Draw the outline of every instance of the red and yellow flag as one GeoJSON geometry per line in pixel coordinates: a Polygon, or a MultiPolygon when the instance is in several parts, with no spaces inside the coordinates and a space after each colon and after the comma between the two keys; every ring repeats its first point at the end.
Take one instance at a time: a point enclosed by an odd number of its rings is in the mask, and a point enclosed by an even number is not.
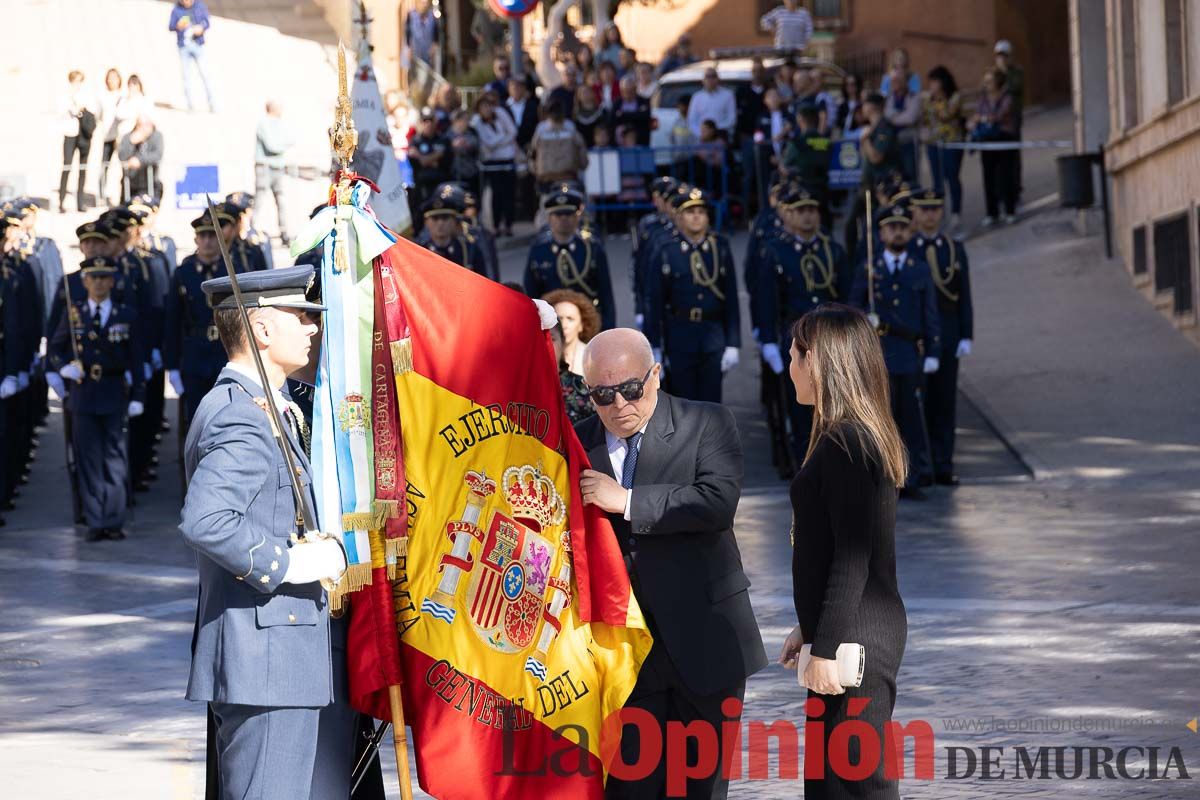
{"type": "MultiPolygon", "coordinates": [[[[438,798],[540,797],[577,799],[603,796],[600,726],[627,698],[652,643],[605,515],[581,504],[577,481],[587,459],[566,414],[551,345],[530,299],[401,240],[377,259],[375,341],[376,420],[386,378],[394,378],[393,401],[398,413],[395,479],[408,541],[390,586],[399,636],[406,721],[411,725],[421,787],[438,798]]],[[[387,655],[370,652],[379,636],[379,602],[354,606],[351,640],[351,693],[357,707],[387,719],[387,655]]],[[[375,438],[376,471],[382,447],[378,430],[375,438]]]]}

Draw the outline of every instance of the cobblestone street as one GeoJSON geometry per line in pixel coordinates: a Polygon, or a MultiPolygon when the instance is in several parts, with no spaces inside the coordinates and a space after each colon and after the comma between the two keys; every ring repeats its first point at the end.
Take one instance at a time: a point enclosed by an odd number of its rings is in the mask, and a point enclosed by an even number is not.
{"type": "MultiPolygon", "coordinates": [[[[935,737],[934,780],[912,779],[911,745],[901,792],[905,798],[1050,797],[1197,797],[1194,780],[1109,780],[1033,780],[1014,777],[1015,748],[1065,747],[1070,772],[1076,747],[1158,747],[1160,770],[1172,745],[1179,748],[1189,776],[1200,768],[1200,737],[1185,725],[1200,712],[1200,605],[1196,594],[1200,493],[1195,465],[1200,449],[1194,390],[1157,394],[1154,418],[1137,418],[1122,405],[1138,387],[1120,385],[1128,365],[1086,350],[1088,331],[1071,321],[1076,305],[1095,301],[1095,292],[1126,292],[1122,352],[1141,354],[1173,348],[1172,360],[1138,365],[1140,385],[1154,387],[1153,377],[1200,381],[1200,354],[1181,340],[1126,284],[1119,264],[1096,257],[1096,240],[1077,240],[1055,250],[1056,269],[1035,269],[1057,245],[1033,234],[1039,217],[970,244],[976,289],[977,351],[963,367],[969,397],[960,402],[959,489],[933,491],[930,502],[901,505],[897,534],[900,588],[908,610],[909,630],[895,717],[902,723],[928,722],[935,737]],[[947,778],[946,747],[1003,747],[1004,779],[947,778]],[[1048,380],[1057,356],[1084,359],[1068,381],[1048,380]],[[1041,306],[1055,308],[1059,328],[1036,327],[1041,306]],[[1039,296],[1036,305],[1013,304],[1016,284],[1039,296]],[[1019,445],[1014,454],[996,432],[1019,445]],[[1056,346],[1038,350],[1036,336],[1056,346]]],[[[140,494],[128,541],[85,544],[70,524],[59,416],[53,413],[28,484],[0,537],[0,730],[0,769],[8,798],[202,798],[205,719],[202,708],[183,701],[196,589],[191,557],[175,533],[180,501],[176,431],[164,435],[159,479],[150,494],[140,494]]],[[[747,452],[747,479],[736,527],[768,653],[774,658],[796,618],[792,609],[788,495],[767,461],[766,428],[757,405],[757,359],[748,345],[726,385],[747,452]]],[[[804,697],[793,674],[774,664],[749,681],[745,719],[802,723],[804,697]]],[[[780,779],[774,753],[768,779],[734,782],[731,797],[794,798],[803,794],[799,781],[780,779]]],[[[525,253],[503,253],[505,280],[518,278],[525,253]]],[[[609,239],[610,263],[627,264],[629,241],[609,239]]],[[[627,298],[628,275],[615,268],[616,294],[627,298]]],[[[735,253],[744,250],[744,233],[734,239],[735,253]]],[[[1131,757],[1131,769],[1145,766],[1145,757],[1131,757]]]]}

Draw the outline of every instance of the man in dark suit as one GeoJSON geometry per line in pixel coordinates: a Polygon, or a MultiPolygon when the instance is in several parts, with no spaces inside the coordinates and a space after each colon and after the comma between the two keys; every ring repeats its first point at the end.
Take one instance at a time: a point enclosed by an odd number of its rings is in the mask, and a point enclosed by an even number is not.
{"type": "MultiPolygon", "coordinates": [[[[582,499],[608,513],[630,575],[632,585],[655,641],[625,707],[647,710],[657,721],[664,736],[667,722],[707,722],[716,735],[720,754],[721,723],[739,717],[746,678],[766,665],[766,656],[747,592],[749,585],[732,528],[744,474],[742,449],[732,413],[721,405],[684,400],[659,391],[661,367],[654,360],[648,339],[634,329],[615,329],[598,334],[589,344],[583,370],[597,414],[576,427],[594,469],[582,472],[582,499]],[[738,700],[734,709],[721,707],[729,697],[738,700]]],[[[630,783],[609,776],[607,798],[657,798],[665,796],[666,765],[662,758],[647,779],[630,783]]],[[[720,778],[719,764],[713,764],[713,775],[688,781],[687,797],[725,797],[728,783],[720,778]]],[[[620,755],[625,764],[639,763],[640,740],[631,724],[623,732],[620,755]]],[[[688,752],[688,764],[696,764],[696,752],[688,752]]]]}

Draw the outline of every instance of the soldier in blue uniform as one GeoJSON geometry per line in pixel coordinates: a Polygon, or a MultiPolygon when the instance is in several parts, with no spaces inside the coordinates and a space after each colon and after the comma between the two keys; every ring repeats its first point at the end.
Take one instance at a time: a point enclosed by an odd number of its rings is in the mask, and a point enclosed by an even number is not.
{"type": "MultiPolygon", "coordinates": [[[[63,276],[63,264],[60,250],[52,238],[37,235],[36,226],[40,209],[36,202],[28,197],[17,198],[17,207],[20,212],[22,229],[24,238],[23,250],[31,253],[40,269],[37,276],[40,286],[39,296],[42,302],[43,331],[50,314],[53,299],[63,276]]],[[[35,424],[40,427],[44,424],[49,412],[45,364],[46,339],[44,332],[39,341],[38,351],[31,372],[31,388],[34,404],[35,424]]]]}
{"type": "Polygon", "coordinates": [[[313,772],[327,719],[323,712],[337,698],[328,599],[319,582],[338,580],[346,567],[340,542],[303,529],[292,483],[297,482],[314,508],[309,461],[303,450],[300,424],[281,393],[287,375],[305,365],[316,327],[306,315],[322,308],[304,297],[314,269],[304,266],[245,274],[241,284],[256,342],[248,342],[227,276],[204,282],[203,288],[215,310],[214,321],[229,359],[218,381],[198,406],[183,454],[189,482],[179,527],[185,541],[196,551],[200,585],[195,640],[187,693],[188,700],[207,703],[215,719],[222,797],[306,798],[336,774],[343,775],[341,787],[321,790],[320,797],[349,797],[349,768],[332,767],[336,747],[324,750],[319,775],[313,772]],[[278,439],[262,406],[267,392],[273,392],[284,423],[278,439]],[[271,386],[262,387],[250,347],[257,346],[271,386]],[[279,446],[280,440],[290,451],[298,474],[291,474],[279,446]]]}
{"type": "Polygon", "coordinates": [[[442,257],[486,277],[491,277],[487,271],[486,260],[477,242],[469,240],[462,229],[461,220],[465,207],[462,189],[452,184],[444,183],[437,187],[437,191],[427,200],[422,208],[424,227],[416,239],[416,243],[442,257]]]}
{"type": "Polygon", "coordinates": [[[196,251],[185,258],[172,276],[166,300],[163,358],[169,381],[181,400],[180,424],[185,430],[203,398],[215,383],[227,360],[207,297],[202,290],[203,282],[225,275],[216,231],[206,211],[191,223],[195,236],[196,251]]]}
{"type": "Polygon", "coordinates": [[[240,190],[227,195],[224,204],[231,210],[236,212],[237,237],[245,247],[256,248],[260,250],[264,269],[270,269],[274,267],[270,236],[256,228],[253,221],[254,195],[240,190]]]}
{"type": "Polygon", "coordinates": [[[657,362],[665,354],[673,393],[686,399],[721,402],[722,375],[737,365],[740,343],[740,320],[737,277],[728,239],[710,229],[712,208],[709,195],[702,189],[692,187],[678,205],[678,235],[659,248],[655,263],[650,263],[647,276],[646,335],[655,351],[657,362]]]}
{"type": "Polygon", "coordinates": [[[126,257],[147,280],[145,294],[148,305],[142,313],[143,350],[149,354],[150,371],[146,378],[146,396],[144,413],[130,423],[130,470],[135,491],[146,491],[157,476],[156,468],[158,461],[155,450],[160,438],[164,413],[165,368],[162,352],[165,305],[170,286],[171,271],[164,255],[146,246],[141,225],[149,213],[139,204],[131,204],[127,208],[133,218],[128,234],[129,243],[126,257]]]}
{"type": "Polygon", "coordinates": [[[853,282],[853,274],[843,248],[821,230],[821,198],[806,188],[792,184],[779,195],[777,206],[783,226],[765,237],[758,258],[760,270],[751,299],[752,314],[758,320],[762,359],[777,380],[771,400],[778,398],[789,417],[791,430],[790,457],[780,460],[781,476],[787,478],[805,460],[811,430],[813,407],[789,401],[796,396],[788,367],[789,331],[794,322],[810,310],[825,302],[848,303],[853,282]]]}
{"type": "Polygon", "coordinates": [[[88,296],[84,302],[72,302],[49,346],[50,362],[68,387],[65,403],[72,413],[74,447],[88,541],[125,538],[124,527],[127,504],[127,420],[143,413],[144,381],[140,366],[145,362],[137,336],[137,309],[114,301],[111,295],[118,266],[111,258],[99,257],[83,260],[80,270],[88,296]]]}
{"type": "Polygon", "coordinates": [[[240,208],[229,201],[216,204],[216,215],[220,225],[220,234],[224,240],[236,270],[240,273],[266,270],[268,266],[261,248],[251,245],[240,236],[240,208]]]}
{"type": "Polygon", "coordinates": [[[493,280],[500,281],[500,263],[494,234],[486,229],[478,220],[478,200],[475,194],[463,187],[463,196],[464,209],[462,223],[464,233],[469,240],[477,244],[487,266],[487,273],[493,280]]]}
{"type": "Polygon", "coordinates": [[[927,264],[936,289],[941,337],[938,370],[926,376],[925,417],[931,445],[934,481],[940,485],[953,486],[958,484],[953,465],[955,438],[957,387],[959,359],[971,354],[973,338],[973,309],[970,286],[968,257],[963,244],[947,235],[942,228],[944,217],[944,198],[940,192],[930,189],[916,193],[913,198],[915,233],[910,245],[911,255],[927,264]]]}
{"type": "Polygon", "coordinates": [[[646,267],[652,247],[651,241],[664,229],[672,225],[670,198],[678,190],[679,182],[671,176],[660,176],[651,183],[651,199],[655,209],[643,216],[637,221],[633,236],[633,256],[631,278],[634,294],[636,324],[640,331],[644,324],[645,304],[644,291],[646,267]]]}
{"type": "Polygon", "coordinates": [[[549,235],[535,238],[528,255],[523,278],[524,291],[531,297],[539,298],[556,289],[568,289],[580,292],[590,300],[600,314],[602,331],[616,326],[616,311],[607,256],[601,242],[578,231],[584,204],[583,195],[573,190],[555,192],[546,196],[542,204],[549,220],[549,235]]]}
{"type": "Polygon", "coordinates": [[[937,371],[941,351],[939,318],[934,284],[928,266],[909,252],[912,218],[907,205],[895,205],[884,208],[878,216],[877,225],[884,248],[876,253],[873,264],[862,263],[857,271],[851,302],[868,313],[881,339],[885,363],[888,370],[893,415],[908,452],[910,468],[908,482],[900,491],[901,498],[919,500],[927,499],[919,487],[921,476],[927,471],[928,439],[921,410],[922,376],[937,371]]]}
{"type": "Polygon", "coordinates": [[[10,477],[4,507],[11,509],[21,484],[26,483],[30,463],[37,445],[35,426],[39,404],[34,399],[32,373],[36,369],[44,322],[41,277],[42,268],[34,255],[21,226],[21,212],[15,201],[8,201],[0,210],[0,248],[2,252],[0,258],[6,269],[6,282],[10,282],[17,309],[18,333],[11,345],[18,360],[17,391],[3,401],[7,417],[7,435],[4,452],[0,457],[8,459],[6,471],[10,477]]]}
{"type": "Polygon", "coordinates": [[[160,200],[152,195],[145,194],[136,196],[132,199],[128,207],[130,211],[139,214],[141,239],[143,247],[161,254],[168,268],[168,274],[173,273],[178,266],[178,256],[176,244],[172,237],[157,232],[155,228],[160,208],[160,200]]]}
{"type": "MultiPolygon", "coordinates": [[[[19,349],[20,331],[19,302],[15,292],[16,285],[11,276],[7,264],[0,260],[0,441],[10,442],[7,424],[7,400],[19,391],[20,354],[19,349]]],[[[8,487],[10,479],[8,459],[0,456],[0,503],[8,510],[8,487]]],[[[6,523],[0,515],[0,528],[6,523]]]]}

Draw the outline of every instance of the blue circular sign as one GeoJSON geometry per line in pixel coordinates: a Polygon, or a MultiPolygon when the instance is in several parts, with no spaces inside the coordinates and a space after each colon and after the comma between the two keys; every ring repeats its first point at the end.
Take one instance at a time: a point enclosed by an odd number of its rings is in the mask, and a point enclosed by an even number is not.
{"type": "Polygon", "coordinates": [[[489,7],[499,16],[509,19],[518,19],[528,14],[536,8],[539,0],[489,0],[489,7]]]}

